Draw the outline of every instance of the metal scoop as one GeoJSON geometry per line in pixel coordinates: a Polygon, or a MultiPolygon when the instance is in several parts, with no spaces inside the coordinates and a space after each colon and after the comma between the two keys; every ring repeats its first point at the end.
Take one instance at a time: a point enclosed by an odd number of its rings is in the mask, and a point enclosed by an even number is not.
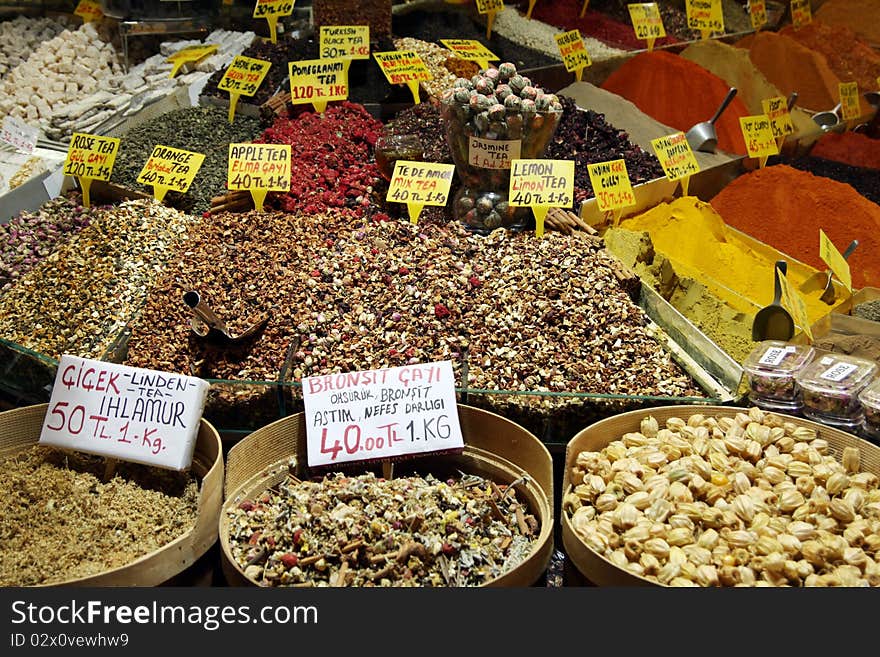
{"type": "Polygon", "coordinates": [[[195,291],[186,291],[183,296],[183,301],[192,311],[194,316],[190,324],[194,333],[207,341],[220,346],[229,346],[238,344],[252,337],[267,325],[269,318],[268,314],[252,325],[240,335],[234,335],[230,333],[225,322],[218,317],[201,299],[199,293],[195,291]]]}
{"type": "Polygon", "coordinates": [[[768,340],[788,341],[794,336],[795,326],[792,316],[781,306],[781,297],[782,291],[780,277],[787,275],[787,264],[785,260],[776,261],[774,271],[775,277],[774,298],[771,304],[761,309],[754,318],[752,330],[752,339],[757,342],[768,340]]]}
{"type": "Polygon", "coordinates": [[[828,111],[819,112],[813,115],[814,122],[820,127],[825,130],[835,127],[840,121],[840,119],[837,113],[841,107],[841,103],[838,103],[832,110],[828,111]]]}
{"type": "Polygon", "coordinates": [[[714,124],[736,95],[738,90],[734,87],[731,87],[718,109],[712,118],[707,121],[702,122],[695,125],[686,133],[686,139],[693,150],[712,153],[716,152],[717,142],[717,135],[714,124]]]}
{"type": "MultiPolygon", "coordinates": [[[[820,299],[828,305],[832,305],[836,299],[836,291],[832,282],[832,273],[830,269],[823,272],[818,272],[812,275],[800,286],[799,290],[805,294],[811,294],[819,290],[823,290],[820,299]]],[[[844,259],[848,259],[858,245],[858,240],[853,240],[842,255],[844,259]]]]}

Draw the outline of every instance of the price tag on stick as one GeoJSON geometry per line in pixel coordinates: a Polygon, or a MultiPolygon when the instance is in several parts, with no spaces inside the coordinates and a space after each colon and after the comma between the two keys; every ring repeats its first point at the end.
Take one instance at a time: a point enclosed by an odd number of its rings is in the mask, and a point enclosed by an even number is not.
{"type": "Polygon", "coordinates": [[[852,280],[850,267],[847,261],[824,232],[821,228],[819,234],[819,253],[821,258],[844,285],[851,294],[852,292],[852,280]]]}
{"type": "Polygon", "coordinates": [[[98,136],[84,133],[73,133],[63,168],[63,174],[76,178],[82,190],[84,207],[90,207],[89,191],[92,180],[109,181],[120,144],[120,138],[98,136]]]}
{"type": "Polygon", "coordinates": [[[749,11],[751,23],[754,30],[757,31],[767,23],[766,5],[765,0],[749,0],[749,11]]]}
{"type": "Polygon", "coordinates": [[[459,59],[477,62],[478,66],[482,69],[489,68],[489,61],[498,61],[500,58],[485,47],[483,44],[476,40],[460,39],[439,39],[440,43],[455,54],[459,59]]]}
{"type": "Polygon", "coordinates": [[[447,204],[450,187],[455,169],[455,165],[402,160],[396,160],[386,198],[388,202],[406,203],[411,222],[415,224],[424,205],[443,206],[447,204]]]}
{"type": "Polygon", "coordinates": [[[627,170],[625,160],[620,159],[588,165],[588,174],[590,178],[599,210],[607,215],[610,213],[613,217],[614,227],[618,224],[623,209],[636,204],[635,196],[627,170]]]}
{"type": "Polygon", "coordinates": [[[39,439],[40,443],[142,464],[180,471],[190,467],[209,384],[205,381],[194,377],[86,359],[64,354],[60,359],[48,409],[39,439]]]}
{"type": "Polygon", "coordinates": [[[571,208],[574,202],[574,160],[517,159],[512,161],[508,199],[509,205],[515,207],[531,207],[536,220],[536,237],[543,237],[545,219],[550,207],[571,208]]]}
{"type": "Polygon", "coordinates": [[[33,153],[37,143],[39,135],[39,128],[27,124],[12,115],[8,115],[3,119],[2,129],[0,129],[0,141],[1,141],[15,148],[19,153],[29,154],[33,153]]]}
{"type": "Polygon", "coordinates": [[[142,170],[136,179],[139,183],[152,186],[154,190],[154,198],[161,202],[167,192],[171,190],[181,193],[186,193],[204,160],[206,155],[189,151],[161,145],[156,145],[142,170]]]}
{"type": "Polygon", "coordinates": [[[700,31],[702,40],[708,39],[712,32],[724,32],[724,23],[721,0],[686,0],[686,10],[688,22],[688,27],[700,31]]]}
{"type": "Polygon", "coordinates": [[[487,39],[491,38],[492,29],[496,14],[504,8],[503,0],[475,0],[478,13],[487,15],[487,28],[486,37],[487,39]]]}
{"type": "Polygon", "coordinates": [[[257,211],[262,212],[267,191],[289,192],[290,188],[291,145],[240,143],[231,143],[229,147],[227,188],[231,190],[246,190],[250,192],[254,200],[257,211]]]}
{"type": "Polygon", "coordinates": [[[257,0],[252,16],[254,18],[266,18],[270,31],[270,38],[272,43],[277,43],[277,24],[279,17],[290,16],[293,12],[295,0],[257,0]]]}
{"type": "Polygon", "coordinates": [[[768,157],[779,154],[779,149],[771,127],[770,118],[765,114],[740,117],[740,125],[749,156],[759,158],[759,168],[765,167],[768,157]]]}
{"type": "Polygon", "coordinates": [[[103,18],[103,10],[101,4],[92,0],[80,0],[75,9],[74,14],[81,17],[84,23],[101,21],[103,18]]]}
{"type": "Polygon", "coordinates": [[[584,0],[579,17],[583,18],[584,17],[587,10],[589,4],[589,0],[584,0]]]}
{"type": "Polygon", "coordinates": [[[564,63],[565,67],[568,72],[574,72],[577,80],[581,82],[583,69],[591,65],[591,60],[579,30],[570,30],[572,31],[554,35],[558,47],[564,63]]]}
{"type": "Polygon", "coordinates": [[[812,21],[811,8],[811,0],[791,0],[790,7],[791,8],[792,24],[796,30],[808,25],[812,21]]]}
{"type": "Polygon", "coordinates": [[[271,66],[271,62],[243,56],[236,56],[218,84],[218,89],[230,93],[230,103],[228,117],[229,122],[233,123],[237,103],[240,96],[254,96],[265,78],[271,66]]]}
{"type": "Polygon", "coordinates": [[[166,61],[172,64],[172,68],[169,77],[173,78],[185,64],[192,62],[196,62],[216,52],[219,47],[215,44],[209,45],[196,45],[186,47],[168,57],[166,61]]]}
{"type": "Polygon", "coordinates": [[[651,144],[666,175],[669,180],[681,180],[682,195],[687,196],[690,177],[700,171],[700,167],[688,142],[684,133],[679,132],[674,134],[651,140],[651,144]]]}
{"type": "Polygon", "coordinates": [[[377,62],[386,78],[391,84],[406,84],[412,95],[415,104],[419,104],[419,82],[432,79],[431,75],[423,61],[415,51],[386,51],[373,53],[373,57],[377,62]]]}
{"type": "Polygon", "coordinates": [[[844,121],[854,120],[859,117],[861,112],[859,99],[858,82],[841,82],[839,85],[839,98],[841,105],[841,115],[844,121]]]}
{"type": "Polygon", "coordinates": [[[345,462],[391,459],[432,452],[461,450],[464,446],[457,410],[454,375],[451,360],[376,370],[344,373],[303,378],[302,385],[306,422],[307,460],[310,467],[334,465],[345,462]]]}
{"type": "Polygon", "coordinates": [[[805,303],[802,297],[791,284],[785,275],[776,270],[776,275],[780,281],[781,293],[781,302],[784,307],[789,310],[796,325],[800,326],[811,342],[814,340],[805,303]]]}
{"type": "Polygon", "coordinates": [[[526,16],[529,19],[531,19],[533,10],[537,2],[537,0],[529,0],[529,4],[526,16]]]}
{"type": "Polygon", "coordinates": [[[300,104],[311,103],[319,114],[323,114],[329,101],[346,100],[349,92],[348,81],[348,72],[351,59],[319,59],[289,62],[289,72],[291,96],[291,104],[300,104]]]}
{"type": "Polygon", "coordinates": [[[772,132],[777,141],[777,149],[780,150],[787,135],[794,134],[794,128],[788,107],[788,100],[781,96],[762,100],[762,107],[770,122],[772,132]]]}
{"type": "Polygon", "coordinates": [[[653,50],[654,44],[657,38],[661,38],[666,36],[665,28],[663,24],[657,3],[636,3],[634,4],[629,4],[628,8],[636,36],[639,39],[647,41],[647,50],[653,50]]]}
{"type": "Polygon", "coordinates": [[[321,59],[369,59],[370,53],[370,44],[369,25],[338,25],[336,26],[321,26],[319,37],[319,53],[321,59]]]}

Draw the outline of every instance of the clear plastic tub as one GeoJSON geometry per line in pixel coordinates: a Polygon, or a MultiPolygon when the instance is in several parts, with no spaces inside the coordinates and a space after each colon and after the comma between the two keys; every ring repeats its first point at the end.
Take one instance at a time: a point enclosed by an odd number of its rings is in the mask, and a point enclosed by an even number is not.
{"type": "Polygon", "coordinates": [[[864,416],[858,393],[870,384],[879,367],[874,361],[847,355],[834,353],[821,356],[797,374],[795,379],[802,390],[804,404],[803,413],[806,417],[823,423],[850,431],[859,428],[864,416]]]}
{"type": "Polygon", "coordinates": [[[815,356],[815,350],[810,345],[792,344],[781,341],[768,340],[758,344],[744,361],[743,366],[749,386],[749,400],[757,406],[766,410],[797,414],[804,407],[800,388],[795,378],[796,374],[809,364],[815,356]]]}
{"type": "Polygon", "coordinates": [[[873,442],[880,444],[880,379],[873,382],[864,389],[859,395],[859,400],[863,409],[864,417],[862,428],[862,432],[864,437],[873,442]]]}

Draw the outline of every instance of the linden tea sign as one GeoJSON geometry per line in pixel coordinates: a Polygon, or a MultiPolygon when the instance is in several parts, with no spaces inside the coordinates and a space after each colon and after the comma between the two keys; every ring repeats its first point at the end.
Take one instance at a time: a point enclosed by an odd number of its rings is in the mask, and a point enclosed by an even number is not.
{"type": "Polygon", "coordinates": [[[209,383],[199,378],[126,366],[65,355],[61,358],[39,442],[45,444],[173,470],[186,470],[190,465],[209,383]]]}
{"type": "Polygon", "coordinates": [[[302,380],[306,420],[308,466],[324,466],[343,462],[387,459],[430,452],[460,449],[464,446],[457,410],[452,362],[444,361],[392,368],[309,377],[302,380]]]}

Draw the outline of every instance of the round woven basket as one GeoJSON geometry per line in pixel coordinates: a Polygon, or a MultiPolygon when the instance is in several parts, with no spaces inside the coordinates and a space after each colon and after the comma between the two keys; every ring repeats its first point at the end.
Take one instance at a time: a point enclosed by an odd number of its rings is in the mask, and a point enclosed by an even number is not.
{"type": "MultiPolygon", "coordinates": [[[[657,419],[662,428],[665,421],[672,417],[686,418],[696,413],[718,417],[733,417],[738,413],[748,413],[748,408],[693,405],[681,405],[633,411],[602,420],[587,427],[574,436],[567,445],[562,486],[563,497],[573,489],[570,474],[579,453],[583,451],[599,451],[627,432],[639,432],[641,420],[650,415],[657,419]]],[[[566,553],[580,573],[591,583],[601,586],[665,586],[655,581],[633,574],[619,567],[587,546],[575,532],[570,521],[570,515],[563,509],[560,514],[562,540],[566,553]]],[[[839,460],[844,447],[857,446],[861,453],[861,470],[880,475],[880,448],[851,434],[804,419],[778,414],[795,424],[817,430],[818,436],[829,443],[829,452],[839,460]]]]}
{"type": "MultiPolygon", "coordinates": [[[[546,569],[552,552],[554,519],[552,503],[553,497],[552,461],[546,447],[533,435],[521,427],[493,413],[458,404],[458,411],[465,447],[461,454],[440,454],[408,459],[395,465],[395,473],[414,471],[424,474],[430,472],[436,476],[454,474],[458,471],[484,476],[498,483],[509,484],[527,474],[526,482],[516,487],[540,524],[539,535],[529,556],[517,566],[491,582],[487,586],[529,586],[535,583],[546,569]]],[[[226,497],[220,517],[219,532],[222,551],[222,568],[227,581],[230,585],[257,586],[257,582],[245,576],[244,571],[232,556],[229,540],[229,513],[243,500],[253,499],[288,476],[290,459],[295,458],[298,464],[305,464],[306,431],[303,412],[275,422],[254,432],[235,445],[227,456],[226,497]]],[[[351,475],[361,474],[369,468],[363,464],[341,465],[339,469],[351,475]]]]}
{"type": "MultiPolygon", "coordinates": [[[[168,544],[143,556],[128,564],[88,577],[67,580],[50,586],[157,586],[182,573],[208,551],[217,540],[217,522],[222,502],[224,468],[220,438],[213,426],[202,418],[193,455],[191,471],[201,481],[197,520],[193,527],[168,544]]],[[[48,404],[41,404],[0,413],[0,458],[12,456],[38,443],[48,404]]]]}

